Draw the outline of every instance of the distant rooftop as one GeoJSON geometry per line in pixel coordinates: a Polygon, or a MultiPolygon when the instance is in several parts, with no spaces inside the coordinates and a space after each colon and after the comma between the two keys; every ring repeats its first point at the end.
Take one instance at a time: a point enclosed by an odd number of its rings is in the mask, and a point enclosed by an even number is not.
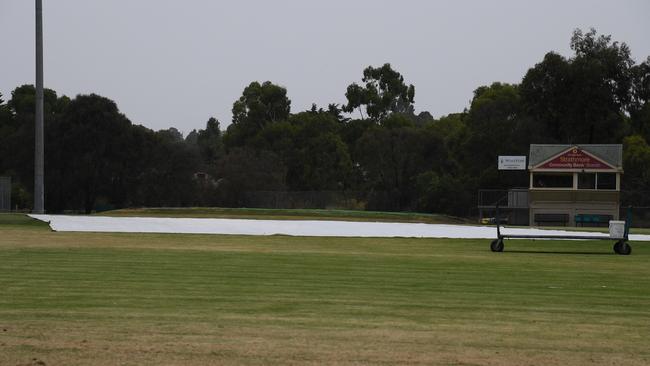
{"type": "Polygon", "coordinates": [[[531,144],[530,146],[529,163],[528,161],[529,166],[535,166],[552,157],[574,146],[579,148],[595,156],[613,166],[622,170],[622,144],[531,144]]]}

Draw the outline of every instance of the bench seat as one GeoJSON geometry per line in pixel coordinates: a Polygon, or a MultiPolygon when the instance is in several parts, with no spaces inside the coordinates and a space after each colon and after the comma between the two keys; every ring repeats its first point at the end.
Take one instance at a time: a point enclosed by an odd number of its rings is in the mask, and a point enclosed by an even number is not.
{"type": "Polygon", "coordinates": [[[597,214],[577,214],[574,218],[576,225],[584,226],[586,224],[596,226],[602,225],[606,226],[610,223],[608,222],[613,219],[613,215],[597,214]]]}

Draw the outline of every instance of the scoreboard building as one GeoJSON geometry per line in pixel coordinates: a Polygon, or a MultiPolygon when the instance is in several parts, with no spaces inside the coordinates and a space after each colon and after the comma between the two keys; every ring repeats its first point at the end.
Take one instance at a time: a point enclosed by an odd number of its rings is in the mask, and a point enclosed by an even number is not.
{"type": "Polygon", "coordinates": [[[622,170],[622,145],[553,145],[531,144],[528,163],[529,177],[529,218],[531,226],[554,225],[586,226],[607,225],[608,220],[619,220],[620,198],[620,186],[622,170]]]}

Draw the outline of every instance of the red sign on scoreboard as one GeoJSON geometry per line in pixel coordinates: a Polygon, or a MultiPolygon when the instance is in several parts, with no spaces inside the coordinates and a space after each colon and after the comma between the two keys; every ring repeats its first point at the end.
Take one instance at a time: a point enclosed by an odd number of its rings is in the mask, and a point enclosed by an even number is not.
{"type": "Polygon", "coordinates": [[[536,168],[547,169],[611,169],[611,167],[599,160],[591,156],[586,154],[578,148],[575,147],[536,168]]]}

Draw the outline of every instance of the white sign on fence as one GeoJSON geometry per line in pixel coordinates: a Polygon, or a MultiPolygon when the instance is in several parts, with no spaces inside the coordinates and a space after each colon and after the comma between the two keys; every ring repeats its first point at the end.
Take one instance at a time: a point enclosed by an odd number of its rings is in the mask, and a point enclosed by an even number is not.
{"type": "Polygon", "coordinates": [[[526,170],[526,156],[498,156],[498,170],[526,170]]]}

